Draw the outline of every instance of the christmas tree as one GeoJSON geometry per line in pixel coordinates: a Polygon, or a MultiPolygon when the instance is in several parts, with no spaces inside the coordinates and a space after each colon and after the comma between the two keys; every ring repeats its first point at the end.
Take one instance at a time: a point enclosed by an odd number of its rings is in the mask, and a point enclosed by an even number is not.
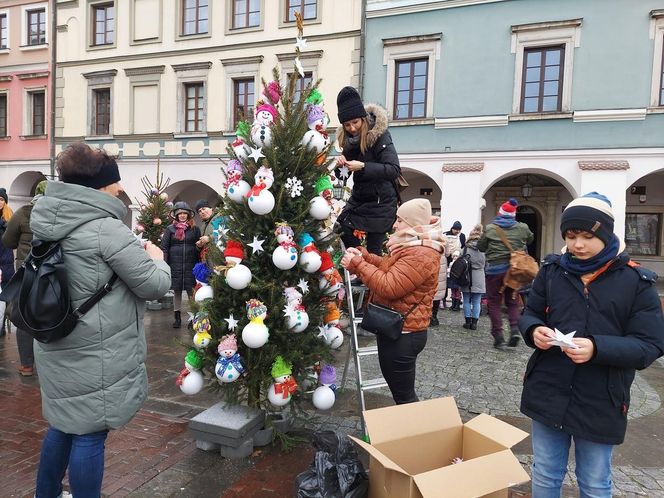
{"type": "MultiPolygon", "coordinates": [[[[194,344],[202,361],[201,370],[227,401],[273,410],[283,406],[296,408],[311,397],[304,392],[314,386],[316,374],[331,359],[331,348],[340,346],[344,336],[337,327],[343,290],[341,278],[333,263],[339,255],[337,237],[331,230],[332,196],[331,161],[326,159],[331,145],[326,132],[327,119],[317,81],[297,96],[296,84],[304,75],[298,56],[306,41],[302,39],[302,24],[298,22],[299,34],[296,44],[295,70],[282,89],[277,69],[273,71],[273,81],[263,84],[263,91],[256,105],[254,122],[240,122],[225,167],[225,197],[221,213],[223,221],[206,256],[205,268],[194,268],[197,279],[202,285],[196,292],[196,313],[193,319],[194,344]]],[[[327,376],[325,388],[334,387],[334,371],[327,376]]],[[[321,406],[328,409],[330,405],[328,395],[321,406]]]]}
{"type": "Polygon", "coordinates": [[[138,218],[135,233],[144,239],[149,241],[158,246],[160,243],[164,228],[168,223],[168,219],[169,213],[173,206],[172,202],[168,201],[168,196],[165,191],[170,183],[170,179],[164,180],[163,173],[160,172],[160,165],[158,158],[156,180],[154,183],[146,176],[141,178],[145,200],[143,201],[136,199],[140,207],[140,214],[138,218]]]}

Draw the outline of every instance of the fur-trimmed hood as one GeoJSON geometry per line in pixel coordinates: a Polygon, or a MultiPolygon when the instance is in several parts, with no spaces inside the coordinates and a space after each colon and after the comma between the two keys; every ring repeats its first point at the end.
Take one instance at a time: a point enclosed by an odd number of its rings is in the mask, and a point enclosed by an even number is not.
{"type": "MultiPolygon", "coordinates": [[[[367,146],[372,147],[378,139],[388,128],[388,118],[387,111],[378,104],[369,103],[364,106],[369,115],[373,116],[374,126],[369,131],[367,135],[367,146]]],[[[338,137],[343,129],[343,124],[337,128],[336,135],[338,137]]],[[[339,144],[342,149],[344,144],[339,144]]]]}

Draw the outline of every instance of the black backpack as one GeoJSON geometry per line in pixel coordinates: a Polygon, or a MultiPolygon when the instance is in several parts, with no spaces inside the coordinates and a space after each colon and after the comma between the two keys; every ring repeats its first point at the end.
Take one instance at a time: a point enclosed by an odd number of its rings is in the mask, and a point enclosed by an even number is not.
{"type": "Polygon", "coordinates": [[[114,273],[109,282],[78,308],[72,311],[68,283],[61,246],[59,242],[44,242],[34,238],[31,250],[24,262],[0,293],[0,299],[10,304],[9,318],[16,327],[26,332],[39,342],[50,343],[69,335],[75,327],[78,320],[109,292],[118,277],[114,273]]]}
{"type": "Polygon", "coordinates": [[[463,254],[453,262],[450,268],[450,277],[454,279],[462,287],[470,287],[472,284],[472,270],[470,256],[464,247],[463,254]]]}

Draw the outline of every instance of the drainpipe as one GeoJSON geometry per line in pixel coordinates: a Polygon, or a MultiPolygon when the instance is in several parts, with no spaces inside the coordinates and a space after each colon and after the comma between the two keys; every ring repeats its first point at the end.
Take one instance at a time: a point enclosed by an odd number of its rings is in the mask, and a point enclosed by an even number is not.
{"type": "Polygon", "coordinates": [[[51,24],[50,57],[50,107],[49,111],[50,115],[49,126],[49,147],[50,173],[51,179],[55,179],[55,112],[56,90],[56,63],[57,59],[56,55],[57,39],[57,0],[50,0],[51,24]]]}
{"type": "Polygon", "coordinates": [[[363,93],[364,77],[365,53],[366,22],[366,6],[367,0],[361,0],[361,15],[360,38],[360,48],[359,69],[359,73],[358,92],[363,99],[364,97],[363,93]]]}

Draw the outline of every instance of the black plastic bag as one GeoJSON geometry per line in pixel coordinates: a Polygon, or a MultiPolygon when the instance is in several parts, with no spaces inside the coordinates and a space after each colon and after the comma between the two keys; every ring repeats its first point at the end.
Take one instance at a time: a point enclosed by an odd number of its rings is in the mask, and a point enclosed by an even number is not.
{"type": "Polygon", "coordinates": [[[361,462],[358,457],[357,451],[347,435],[330,431],[322,431],[313,434],[313,445],[317,450],[310,469],[298,475],[296,479],[297,487],[297,498],[362,498],[367,495],[369,482],[368,477],[361,462]]]}

